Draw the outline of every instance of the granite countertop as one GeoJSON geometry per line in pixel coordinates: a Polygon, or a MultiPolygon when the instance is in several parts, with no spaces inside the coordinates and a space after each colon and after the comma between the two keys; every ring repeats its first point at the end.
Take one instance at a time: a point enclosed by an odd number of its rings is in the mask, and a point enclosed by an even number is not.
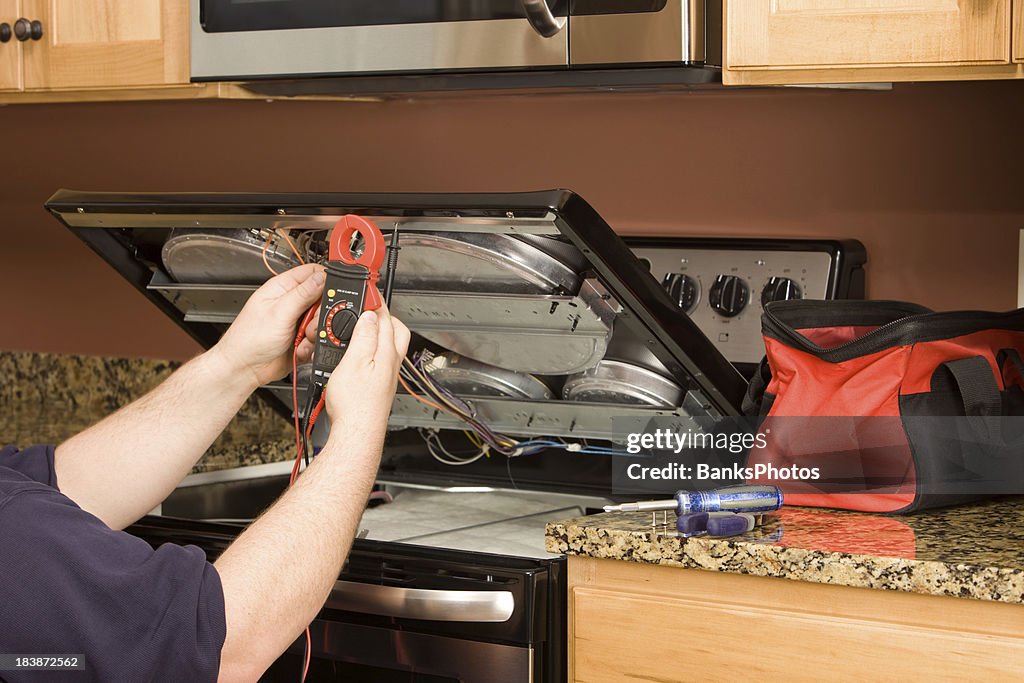
{"type": "MultiPolygon", "coordinates": [[[[146,393],[166,378],[181,363],[148,359],[133,359],[23,352],[0,352],[0,416],[0,445],[12,443],[23,447],[35,443],[60,443],[146,393]]],[[[193,469],[194,473],[288,460],[295,456],[294,431],[288,421],[273,411],[265,401],[252,396],[193,469]]]]}
{"type": "Polygon", "coordinates": [[[722,539],[699,537],[681,539],[675,529],[675,514],[667,514],[667,525],[663,525],[661,512],[656,514],[657,523],[652,526],[652,513],[604,513],[547,524],[546,548],[550,552],[840,585],[1024,604],[1024,499],[1018,498],[897,517],[807,508],[788,507],[764,517],[764,523],[748,534],[722,539]]]}

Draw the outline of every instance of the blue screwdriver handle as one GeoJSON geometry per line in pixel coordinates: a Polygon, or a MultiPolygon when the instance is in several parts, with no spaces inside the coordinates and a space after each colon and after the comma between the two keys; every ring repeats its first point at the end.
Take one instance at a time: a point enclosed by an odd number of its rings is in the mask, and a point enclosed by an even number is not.
{"type": "Polygon", "coordinates": [[[783,493],[778,487],[770,485],[738,485],[703,491],[679,491],[675,494],[676,514],[680,516],[694,512],[708,512],[725,511],[755,513],[775,511],[783,506],[783,493]]]}

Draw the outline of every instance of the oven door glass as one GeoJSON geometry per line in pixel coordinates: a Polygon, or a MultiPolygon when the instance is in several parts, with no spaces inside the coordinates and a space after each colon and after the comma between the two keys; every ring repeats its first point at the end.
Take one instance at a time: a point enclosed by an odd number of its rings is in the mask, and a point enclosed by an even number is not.
{"type": "MultiPolygon", "coordinates": [[[[270,30],[343,27],[473,21],[525,18],[528,2],[521,0],[201,0],[201,25],[207,33],[221,33],[270,30]]],[[[564,17],[568,12],[568,0],[547,0],[554,15],[564,17]]]]}

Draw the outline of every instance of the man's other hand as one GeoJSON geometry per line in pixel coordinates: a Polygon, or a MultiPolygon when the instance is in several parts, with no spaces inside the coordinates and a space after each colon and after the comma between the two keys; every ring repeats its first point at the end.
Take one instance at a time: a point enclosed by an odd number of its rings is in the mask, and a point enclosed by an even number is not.
{"type": "MultiPolygon", "coordinates": [[[[270,279],[254,292],[223,337],[212,349],[238,370],[252,373],[256,385],[262,385],[282,378],[291,371],[291,357],[299,319],[321,297],[325,278],[324,266],[309,264],[290,269],[270,279]]],[[[298,363],[305,363],[310,359],[313,345],[307,338],[300,344],[298,363]]]]}
{"type": "Polygon", "coordinates": [[[382,428],[392,405],[399,368],[408,348],[410,337],[409,329],[399,320],[391,316],[385,305],[378,310],[363,313],[356,324],[347,351],[328,382],[326,390],[326,407],[333,425],[344,424],[345,430],[332,429],[332,436],[337,431],[351,430],[358,432],[362,425],[379,423],[382,428]]]}

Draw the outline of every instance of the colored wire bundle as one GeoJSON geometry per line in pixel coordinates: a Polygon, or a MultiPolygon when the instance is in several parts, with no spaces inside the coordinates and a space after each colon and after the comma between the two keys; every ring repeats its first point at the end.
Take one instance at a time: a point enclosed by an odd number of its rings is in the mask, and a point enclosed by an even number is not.
{"type": "Polygon", "coordinates": [[[465,453],[454,453],[443,444],[438,429],[423,429],[419,430],[428,450],[435,459],[445,464],[458,466],[471,464],[494,452],[509,458],[535,454],[548,449],[563,450],[576,453],[608,455],[627,454],[624,450],[612,447],[590,445],[586,442],[567,442],[560,439],[538,438],[521,441],[507,435],[496,432],[477,416],[471,405],[452,393],[431,377],[428,367],[433,354],[423,351],[412,360],[404,358],[399,378],[406,391],[417,400],[435,409],[453,416],[465,423],[468,429],[463,431],[475,450],[465,453]]]}
{"type": "MultiPolygon", "coordinates": [[[[432,430],[420,429],[419,432],[425,443],[429,453],[437,460],[443,464],[455,466],[467,465],[477,461],[487,455],[490,450],[481,442],[477,442],[475,451],[467,453],[454,453],[443,444],[438,430],[432,430]]],[[[466,431],[467,435],[473,433],[466,431]]]]}
{"type": "Polygon", "coordinates": [[[424,368],[424,364],[433,356],[427,352],[417,355],[415,361],[404,358],[398,379],[407,392],[417,400],[438,410],[454,416],[466,424],[482,443],[481,450],[493,451],[506,456],[516,456],[516,440],[511,437],[495,432],[481,420],[477,418],[471,406],[436,382],[424,368]]]}

